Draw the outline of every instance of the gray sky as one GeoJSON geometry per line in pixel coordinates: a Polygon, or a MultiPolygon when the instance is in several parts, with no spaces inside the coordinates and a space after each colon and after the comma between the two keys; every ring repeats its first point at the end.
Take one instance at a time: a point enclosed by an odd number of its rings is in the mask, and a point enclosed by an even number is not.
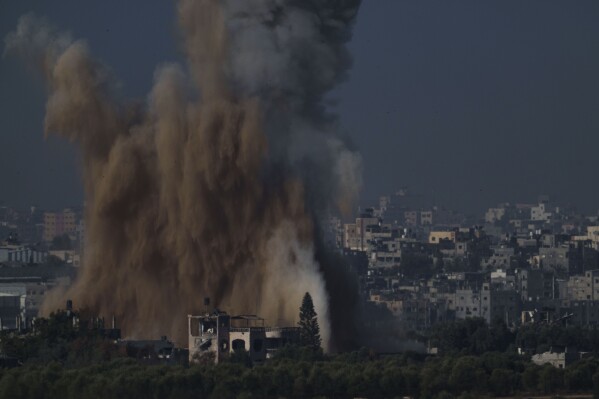
{"type": "MultiPolygon", "coordinates": [[[[591,212],[599,209],[599,183],[597,161],[599,153],[599,3],[595,0],[552,0],[440,1],[364,0],[350,48],[355,58],[350,80],[330,96],[337,101],[342,126],[364,156],[364,203],[403,185],[453,208],[477,211],[501,201],[532,201],[542,192],[591,212]]],[[[72,32],[74,37],[87,39],[94,55],[112,67],[126,96],[143,97],[149,90],[156,65],[179,59],[172,1],[58,1],[0,0],[0,37],[15,28],[19,16],[30,11],[47,16],[55,25],[72,32]]],[[[18,60],[4,57],[0,62],[0,200],[12,205],[38,204],[44,207],[58,207],[82,202],[76,154],[69,144],[56,139],[44,140],[42,130],[45,98],[43,83],[18,60]]]]}

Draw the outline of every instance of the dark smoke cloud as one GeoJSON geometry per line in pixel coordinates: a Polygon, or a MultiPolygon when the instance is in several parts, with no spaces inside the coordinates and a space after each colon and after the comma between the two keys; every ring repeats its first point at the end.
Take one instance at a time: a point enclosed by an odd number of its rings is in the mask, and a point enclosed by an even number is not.
{"type": "Polygon", "coordinates": [[[154,86],[144,107],[119,101],[108,69],[91,57],[84,41],[74,41],[34,16],[22,16],[16,30],[5,38],[7,52],[16,52],[42,68],[49,90],[45,122],[45,134],[56,134],[78,143],[82,153],[86,199],[86,257],[79,279],[67,293],[57,293],[44,303],[50,311],[70,296],[80,305],[105,315],[116,314],[128,336],[149,337],[168,332],[180,342],[186,341],[186,314],[201,311],[203,296],[211,296],[217,305],[235,312],[258,312],[274,323],[294,323],[303,292],[312,292],[328,348],[338,348],[347,342],[349,323],[343,318],[356,302],[351,279],[320,248],[317,220],[334,207],[347,212],[360,185],[360,158],[336,133],[336,117],[325,110],[323,96],[345,78],[351,61],[344,43],[348,41],[360,1],[245,0],[241,1],[183,0],[178,3],[179,22],[188,66],[166,65],[156,70],[154,86]]]}

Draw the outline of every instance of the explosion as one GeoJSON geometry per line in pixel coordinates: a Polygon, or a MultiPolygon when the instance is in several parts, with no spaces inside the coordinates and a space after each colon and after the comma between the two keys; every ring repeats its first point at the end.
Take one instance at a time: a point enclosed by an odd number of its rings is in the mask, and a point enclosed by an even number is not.
{"type": "Polygon", "coordinates": [[[115,314],[126,336],[151,337],[168,333],[179,342],[186,342],[186,315],[203,310],[203,298],[209,296],[218,307],[237,313],[257,313],[276,323],[295,324],[303,293],[310,292],[314,299],[325,347],[332,350],[348,345],[357,292],[345,270],[322,254],[318,221],[332,209],[348,212],[361,183],[361,158],[339,135],[335,116],[326,110],[324,96],[345,78],[351,62],[346,46],[361,1],[357,0],[182,0],[178,2],[178,20],[188,65],[167,64],[156,69],[154,85],[145,103],[120,100],[114,80],[106,67],[91,57],[86,43],[50,26],[45,20],[27,14],[20,19],[16,30],[5,38],[6,51],[17,53],[40,68],[47,82],[49,97],[46,105],[45,132],[69,139],[80,147],[85,195],[86,250],[84,264],[75,283],[65,292],[56,292],[43,303],[47,312],[61,306],[68,297],[78,305],[107,316],[115,314]]]}

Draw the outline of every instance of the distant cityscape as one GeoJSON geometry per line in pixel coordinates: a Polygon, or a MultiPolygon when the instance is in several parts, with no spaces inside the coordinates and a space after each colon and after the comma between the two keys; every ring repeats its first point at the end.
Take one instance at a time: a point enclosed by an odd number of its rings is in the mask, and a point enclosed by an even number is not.
{"type": "MultiPolygon", "coordinates": [[[[499,319],[512,328],[532,323],[599,326],[599,218],[597,214],[585,215],[552,202],[548,196],[539,196],[537,203],[502,203],[490,208],[476,220],[469,220],[460,213],[438,207],[423,209],[418,206],[417,196],[412,196],[406,188],[391,195],[381,196],[378,205],[361,210],[353,223],[342,223],[338,217],[328,221],[328,241],[345,255],[359,277],[362,297],[367,301],[385,307],[402,329],[423,332],[440,323],[471,318],[481,318],[490,323],[499,319]]],[[[525,352],[536,348],[519,348],[525,352]]]]}
{"type": "MultiPolygon", "coordinates": [[[[381,196],[378,205],[360,210],[353,223],[344,223],[336,216],[324,222],[327,244],[340,253],[358,277],[361,297],[365,304],[383,309],[402,330],[424,333],[439,323],[480,317],[488,323],[498,320],[513,328],[532,323],[599,326],[599,216],[582,214],[552,202],[548,196],[540,196],[536,203],[504,203],[491,207],[475,221],[459,213],[440,207],[420,208],[418,196],[411,195],[408,189],[402,189],[391,195],[381,196]]],[[[0,235],[5,238],[0,242],[0,317],[2,329],[27,329],[38,315],[44,295],[55,286],[67,287],[75,277],[85,251],[85,225],[82,206],[47,212],[32,206],[25,211],[3,205],[0,209],[0,235]]],[[[519,348],[524,352],[534,352],[534,348],[519,348]]]]}
{"type": "Polygon", "coordinates": [[[47,292],[58,286],[68,287],[76,275],[84,249],[84,223],[81,209],[68,208],[55,212],[43,211],[35,207],[23,210],[1,205],[0,210],[0,281],[0,329],[8,330],[29,328],[33,320],[38,316],[40,307],[47,292]]]}

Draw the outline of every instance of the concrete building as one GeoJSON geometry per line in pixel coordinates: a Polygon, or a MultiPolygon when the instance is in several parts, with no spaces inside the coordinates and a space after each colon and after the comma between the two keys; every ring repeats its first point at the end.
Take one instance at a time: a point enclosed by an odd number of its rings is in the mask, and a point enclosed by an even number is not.
{"type": "Polygon", "coordinates": [[[532,356],[531,361],[536,364],[541,366],[547,364],[549,364],[557,368],[565,368],[569,365],[575,362],[581,358],[581,354],[576,351],[569,351],[567,347],[563,352],[555,352],[552,347],[550,351],[538,354],[532,356]]]}
{"type": "Polygon", "coordinates": [[[25,320],[24,306],[25,304],[25,296],[24,292],[17,292],[15,291],[11,293],[5,292],[0,292],[0,330],[11,330],[18,329],[22,319],[25,320]]]}
{"type": "Polygon", "coordinates": [[[499,319],[503,321],[508,325],[515,324],[521,317],[521,310],[520,299],[516,290],[501,284],[494,284],[484,283],[478,288],[474,288],[460,289],[456,290],[453,301],[450,301],[451,305],[455,310],[455,319],[461,319],[472,318],[476,317],[485,319],[489,323],[499,319]]]}
{"type": "Polygon", "coordinates": [[[419,212],[415,211],[405,211],[404,214],[404,221],[406,226],[417,226],[419,223],[419,216],[420,216],[419,212]]]}
{"type": "Polygon", "coordinates": [[[599,250],[599,226],[588,226],[587,229],[587,235],[588,239],[592,242],[593,247],[595,250],[599,250]]]}
{"type": "Polygon", "coordinates": [[[37,264],[45,262],[48,254],[46,251],[40,251],[33,248],[28,247],[20,245],[5,245],[0,247],[0,262],[14,262],[32,264],[37,264]]]}
{"type": "MultiPolygon", "coordinates": [[[[39,309],[47,292],[51,289],[58,286],[67,287],[75,276],[75,268],[64,265],[27,265],[29,266],[5,267],[0,268],[0,295],[15,297],[19,297],[19,304],[22,323],[25,328],[28,326],[33,318],[38,316],[39,309]]],[[[13,320],[4,322],[5,328],[17,328],[14,324],[13,320]]]]}
{"type": "Polygon", "coordinates": [[[548,209],[545,203],[539,203],[538,206],[533,206],[531,209],[531,220],[536,221],[548,221],[551,219],[552,213],[548,209]]]}
{"type": "Polygon", "coordinates": [[[455,242],[456,238],[456,234],[455,231],[431,231],[429,234],[429,243],[434,244],[438,244],[440,241],[445,240],[455,242]]]}
{"type": "Polygon", "coordinates": [[[361,217],[357,218],[355,223],[344,225],[344,248],[350,250],[365,251],[368,249],[368,245],[366,235],[367,227],[379,225],[380,221],[379,218],[373,217],[367,214],[366,214],[361,217]]]}
{"type": "Polygon", "coordinates": [[[482,270],[493,271],[499,269],[505,270],[510,269],[511,263],[513,256],[509,254],[500,252],[498,254],[497,252],[488,258],[486,258],[481,260],[481,264],[482,270]]]}
{"type": "MultiPolygon", "coordinates": [[[[160,340],[117,340],[116,344],[126,352],[127,356],[133,358],[142,363],[150,365],[166,364],[177,365],[185,365],[188,361],[188,353],[186,349],[177,348],[173,342],[168,340],[166,336],[162,336],[160,340]]],[[[116,330],[116,326],[113,326],[112,330],[116,330]]]]}
{"type": "Polygon", "coordinates": [[[44,224],[43,241],[50,242],[56,237],[64,234],[75,235],[77,230],[78,222],[76,212],[68,208],[62,211],[56,212],[44,212],[44,224]]]}
{"type": "Polygon", "coordinates": [[[421,211],[420,214],[420,222],[422,226],[432,226],[433,224],[433,211],[421,211]]]}
{"type": "Polygon", "coordinates": [[[507,209],[503,208],[489,208],[485,214],[485,222],[491,224],[497,221],[498,221],[502,220],[505,215],[507,209]]]}
{"type": "Polygon", "coordinates": [[[571,301],[592,301],[599,300],[599,270],[591,270],[593,271],[588,271],[583,275],[571,276],[567,282],[567,292],[564,298],[571,301]]]}
{"type": "Polygon", "coordinates": [[[521,300],[524,301],[529,301],[548,300],[558,298],[560,295],[555,275],[552,271],[547,271],[539,269],[518,269],[515,271],[516,283],[516,289],[520,292],[521,300]]]}
{"type": "Polygon", "coordinates": [[[571,316],[568,320],[569,324],[584,326],[599,326],[599,301],[595,300],[584,300],[580,301],[564,301],[563,304],[568,306],[567,311],[571,316]]]}
{"type": "Polygon", "coordinates": [[[188,337],[189,359],[190,363],[206,360],[218,363],[235,351],[246,350],[252,362],[262,362],[271,356],[273,352],[289,343],[298,342],[299,338],[299,328],[293,327],[264,327],[264,319],[254,315],[247,315],[231,316],[224,312],[215,310],[213,314],[206,314],[202,316],[188,315],[188,337]]]}
{"type": "MultiPolygon", "coordinates": [[[[489,319],[491,322],[497,320],[503,320],[508,326],[518,323],[521,317],[521,302],[518,292],[514,289],[493,285],[490,290],[490,315],[489,319]]],[[[483,293],[483,300],[484,298],[484,291],[483,293]]]]}
{"type": "Polygon", "coordinates": [[[462,320],[468,318],[484,318],[489,323],[491,319],[490,308],[490,299],[489,284],[483,284],[482,289],[469,288],[467,289],[459,289],[455,291],[454,299],[452,304],[455,310],[455,318],[462,320]]]}
{"type": "Polygon", "coordinates": [[[569,269],[569,256],[570,250],[569,246],[566,245],[558,247],[539,247],[539,254],[540,266],[545,269],[551,269],[556,271],[560,271],[564,273],[568,273],[569,269]]]}

